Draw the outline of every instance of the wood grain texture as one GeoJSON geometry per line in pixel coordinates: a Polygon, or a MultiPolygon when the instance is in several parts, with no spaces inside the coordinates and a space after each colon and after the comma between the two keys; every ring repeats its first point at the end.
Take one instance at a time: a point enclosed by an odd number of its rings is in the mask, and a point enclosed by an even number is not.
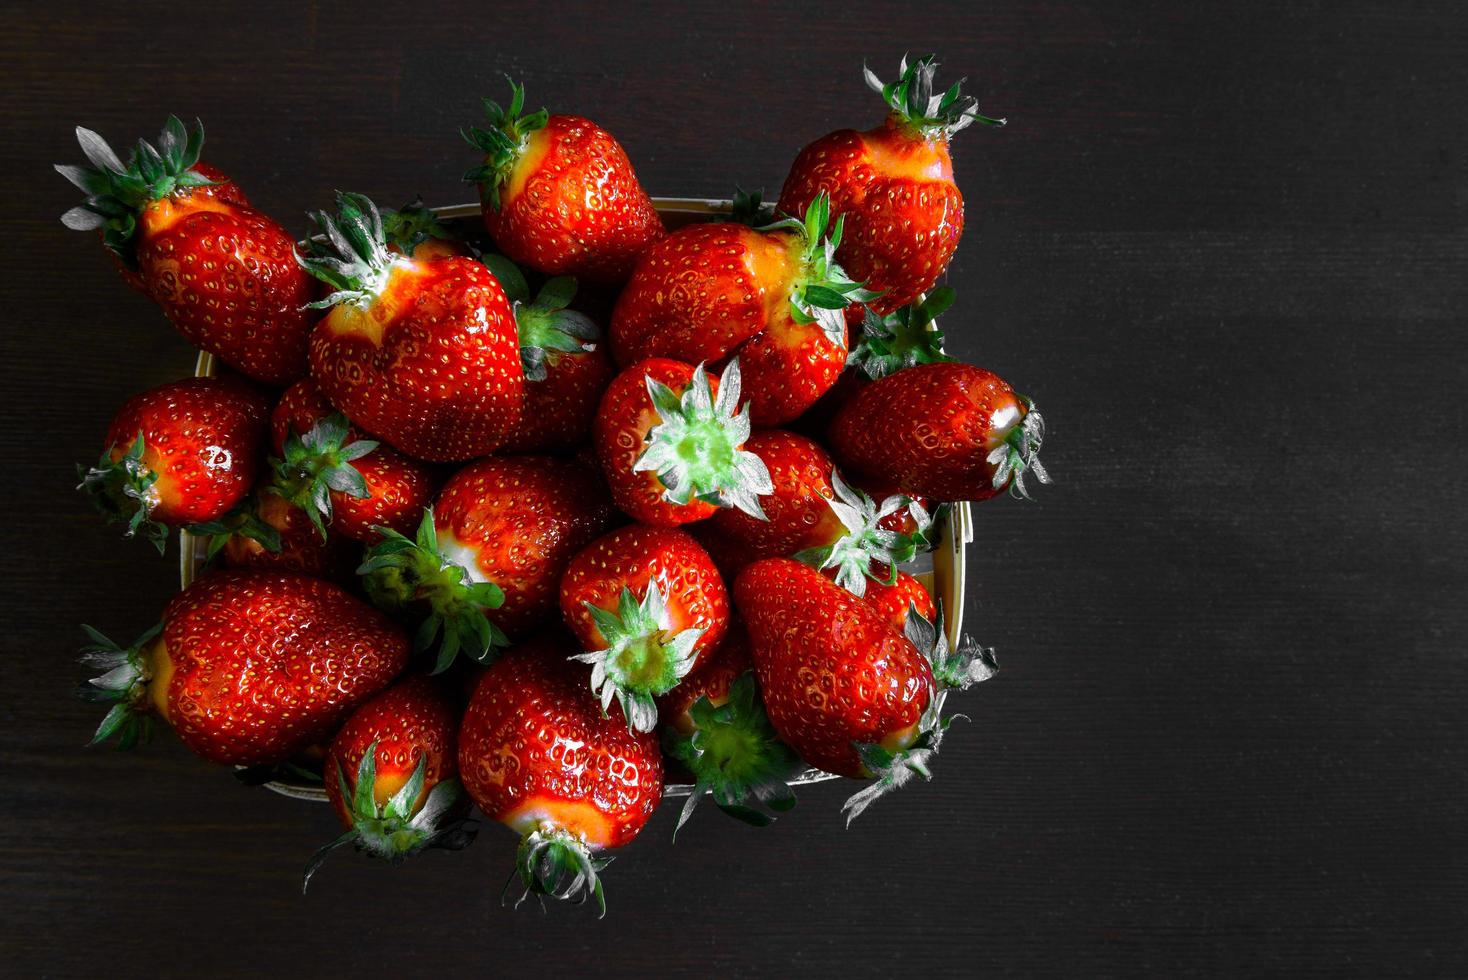
{"type": "Polygon", "coordinates": [[[1465,318],[1468,314],[1468,149],[1463,114],[1468,18],[1455,3],[1059,4],[683,4],[616,15],[601,4],[420,3],[392,17],[330,3],[240,5],[220,20],[167,6],[4,4],[5,191],[2,470],[12,533],[4,553],[0,847],[0,974],[181,976],[554,974],[1462,975],[1468,971],[1468,727],[1465,318]],[[619,135],[653,193],[722,196],[736,183],[775,190],[798,146],[832,128],[876,121],[857,69],[933,48],[1009,128],[962,133],[954,152],[971,224],[949,275],[961,300],[944,324],[953,350],[1007,376],[1046,410],[1053,487],[1032,507],[1001,499],[977,509],[968,615],[1005,670],[970,699],[929,784],[905,790],[842,831],[839,785],[809,789],[796,811],[762,834],[702,814],[672,847],[667,810],[608,872],[609,916],[498,907],[513,840],[492,826],[466,855],[432,854],[396,871],[340,857],[302,899],[296,870],[334,828],[328,812],[237,786],[166,740],[130,758],[83,749],[95,711],[69,699],[80,620],[123,636],[143,629],[175,587],[175,567],[103,529],[72,490],[72,463],[94,455],[112,409],[133,391],[188,372],[193,357],[145,300],[123,290],[98,249],[57,222],[74,195],[48,165],[77,157],[70,128],[79,121],[120,141],[154,131],[169,110],[208,122],[209,156],[294,229],[339,186],[394,200],[463,201],[469,153],[456,134],[509,71],[528,82],[531,100],[593,117],[619,135]]]}

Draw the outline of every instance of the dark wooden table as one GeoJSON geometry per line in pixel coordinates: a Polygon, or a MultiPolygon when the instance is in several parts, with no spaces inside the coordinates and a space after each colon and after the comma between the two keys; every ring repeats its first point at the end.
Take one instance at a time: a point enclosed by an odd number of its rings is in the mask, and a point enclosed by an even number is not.
{"type": "Polygon", "coordinates": [[[8,976],[527,975],[1309,974],[1464,974],[1468,969],[1468,708],[1465,413],[1468,20],[1457,3],[1233,3],[1202,14],[1190,4],[832,4],[799,16],[778,5],[685,2],[660,12],[608,15],[601,4],[423,3],[383,20],[334,4],[245,4],[225,18],[202,6],[4,4],[4,410],[5,547],[0,972],[8,976]],[[937,779],[880,803],[847,832],[836,814],[845,786],[813,788],[778,826],[760,834],[704,814],[672,846],[669,808],[608,872],[611,914],[499,907],[513,839],[492,826],[466,855],[431,854],[399,870],[338,858],[303,899],[297,871],[314,846],[336,832],[327,811],[238,785],[166,739],[131,757],[83,749],[97,712],[70,699],[81,620],[128,637],[148,625],[176,585],[175,565],[103,528],[72,489],[72,463],[94,456],[111,410],[132,391],[188,372],[193,357],[146,301],[123,290],[97,247],[57,223],[74,194],[48,165],[78,158],[70,128],[80,121],[120,141],[155,132],[167,111],[207,120],[210,156],[294,229],[339,186],[394,200],[462,201],[471,154],[456,134],[509,71],[528,82],[531,100],[594,117],[619,135],[654,194],[723,196],[733,185],[777,187],[797,147],[835,126],[872,123],[880,113],[858,76],[863,59],[888,74],[903,51],[936,49],[1008,129],[962,133],[955,150],[971,226],[949,275],[961,299],[946,325],[952,349],[1011,378],[1046,410],[1048,465],[1059,482],[1031,506],[1001,499],[978,509],[967,614],[1005,671],[974,695],[937,764],[937,779]]]}

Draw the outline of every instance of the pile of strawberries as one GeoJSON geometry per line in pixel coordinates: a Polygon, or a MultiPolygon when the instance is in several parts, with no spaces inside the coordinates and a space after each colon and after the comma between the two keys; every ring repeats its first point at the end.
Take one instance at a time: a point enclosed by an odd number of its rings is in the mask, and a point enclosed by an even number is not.
{"type": "Polygon", "coordinates": [[[597,871],[643,828],[669,781],[695,784],[678,826],[706,792],[728,814],[759,825],[795,802],[790,781],[808,768],[868,781],[845,805],[850,816],[928,767],[945,729],[944,695],[993,674],[993,654],[968,640],[950,650],[934,600],[900,565],[931,546],[948,503],[1024,493],[1026,473],[1042,481],[1040,414],[995,374],[948,358],[932,322],[954,299],[936,284],[963,233],[963,199],[953,179],[948,137],[983,116],[957,86],[935,93],[933,58],[903,63],[896,83],[865,74],[889,111],[880,127],[827,134],[799,152],[774,209],[742,194],[731,215],[667,230],[618,141],[586,118],[525,111],[523,88],[465,136],[484,158],[466,177],[481,188],[483,227],[452,226],[419,204],[384,212],[362,194],[341,193],[304,247],[200,156],[204,134],[170,118],[157,142],[138,141],[125,164],[95,132],[76,130],[89,165],[56,168],[88,196],[63,222],[100,235],[126,281],[157,303],[180,333],[227,368],[141,392],[119,409],[96,466],[80,467],[83,488],[107,517],[163,549],[172,528],[207,541],[207,569],[163,610],[159,624],[124,649],[89,628],[87,698],[111,705],[94,739],[133,745],[160,719],[196,754],[256,779],[319,779],[346,831],[311,860],[306,877],[340,844],[396,861],[429,846],[461,847],[472,838],[471,806],[521,835],[516,868],[526,893],[604,901],[597,871]]]}

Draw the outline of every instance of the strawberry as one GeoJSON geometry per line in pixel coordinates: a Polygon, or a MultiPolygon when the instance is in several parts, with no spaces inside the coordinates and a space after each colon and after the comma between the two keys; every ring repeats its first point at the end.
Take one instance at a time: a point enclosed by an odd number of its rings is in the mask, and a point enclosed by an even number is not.
{"type": "Polygon", "coordinates": [[[578,288],[575,279],[563,276],[547,280],[533,299],[523,273],[504,256],[488,255],[483,258],[514,304],[525,383],[525,407],[522,423],[500,449],[504,452],[540,451],[569,448],[588,441],[596,408],[615,371],[609,354],[597,327],[586,314],[568,308],[578,288]]]}
{"type": "Polygon", "coordinates": [[[1023,478],[1030,472],[1043,484],[1051,481],[1038,456],[1044,433],[1043,419],[1029,399],[1016,394],[1006,382],[982,368],[955,362],[916,365],[872,382],[838,413],[831,425],[829,443],[842,466],[867,477],[896,484],[905,492],[946,500],[986,500],[1008,489],[1016,496],[1029,497],[1023,478]]]}
{"type": "Polygon", "coordinates": [[[862,594],[867,576],[885,577],[885,568],[912,559],[919,549],[927,547],[931,520],[925,510],[908,496],[892,495],[878,503],[846,484],[823,449],[811,439],[783,430],[766,430],[752,434],[745,446],[766,464],[773,487],[762,499],[763,519],[733,510],[720,510],[709,521],[723,567],[732,573],[751,561],[772,557],[796,557],[836,569],[838,582],[857,594],[862,594]],[[887,525],[905,515],[912,521],[912,530],[900,533],[887,525]]]}
{"type": "Polygon", "coordinates": [[[791,217],[757,229],[735,222],[688,225],[652,246],[641,258],[614,311],[611,328],[614,354],[622,366],[651,357],[677,358],[688,362],[718,361],[738,354],[744,366],[752,421],[765,427],[795,419],[835,383],[847,358],[844,307],[875,296],[847,277],[832,257],[843,233],[841,219],[829,226],[828,201],[822,196],[803,210],[804,222],[791,217]]]}
{"type": "Polygon", "coordinates": [[[323,538],[307,514],[277,494],[269,483],[261,483],[250,497],[221,519],[189,528],[191,533],[207,537],[206,556],[211,561],[219,556],[227,567],[291,571],[322,578],[346,586],[355,582],[356,550],[351,540],[331,531],[323,538]]]}
{"type": "Polygon", "coordinates": [[[221,174],[198,163],[204,136],[201,124],[190,135],[177,117],[169,117],[156,147],[140,139],[126,166],[98,134],[78,126],[76,134],[91,167],[57,165],[59,172],[88,195],[85,203],[63,214],[63,223],[74,230],[101,231],[106,245],[191,344],[212,353],[251,378],[273,385],[288,384],[306,373],[306,344],[314,318],[305,307],[314,294],[311,280],[296,264],[292,238],[279,224],[247,204],[233,184],[210,189],[210,179],[221,174]]]}
{"type": "Polygon", "coordinates": [[[522,835],[516,866],[526,894],[549,895],[560,899],[593,897],[604,914],[606,905],[598,873],[609,861],[597,852],[626,845],[641,831],[662,797],[663,769],[656,735],[633,732],[616,710],[604,715],[597,699],[586,688],[584,671],[566,658],[575,648],[558,634],[550,634],[511,649],[491,666],[475,688],[459,732],[459,768],[466,791],[484,814],[522,835]]]}
{"type": "Polygon", "coordinates": [[[762,514],[758,496],[770,492],[769,475],[761,459],[743,448],[750,434],[749,410],[738,406],[741,383],[738,359],[731,361],[717,383],[703,368],[668,359],[654,358],[630,366],[615,377],[602,398],[594,423],[593,437],[597,455],[617,506],[642,523],[670,526],[703,520],[721,507],[734,507],[757,517],[762,514]]]}
{"type": "Polygon", "coordinates": [[[170,601],[160,623],[127,649],[119,648],[93,629],[85,628],[95,644],[86,650],[83,662],[104,672],[83,686],[83,697],[113,705],[93,738],[94,744],[117,734],[125,747],[145,738],[155,711],[193,752],[213,762],[251,766],[281,761],[330,736],[349,711],[389,683],[406,665],[410,646],[406,635],[382,614],[328,582],[296,574],[268,571],[226,571],[207,574],[170,601]]]}
{"type": "Polygon", "coordinates": [[[591,282],[614,283],[624,281],[642,250],[664,233],[660,217],[637,179],[626,152],[610,133],[585,118],[550,114],[544,109],[523,117],[524,88],[510,80],[512,97],[507,109],[485,99],[490,128],[471,127],[462,133],[467,141],[486,156],[483,164],[467,172],[464,180],[480,184],[484,224],[500,250],[513,260],[552,275],[572,275],[591,282]]]}
{"type": "Polygon", "coordinates": [[[363,195],[341,193],[337,198],[339,214],[335,219],[320,211],[313,216],[329,242],[313,241],[312,253],[301,264],[337,290],[317,304],[330,309],[312,335],[310,349],[311,374],[330,402],[357,425],[409,455],[428,461],[458,461],[482,455],[502,445],[519,423],[523,408],[523,379],[511,306],[498,282],[481,263],[466,257],[409,258],[388,248],[382,220],[374,204],[363,195]]]}
{"type": "Polygon", "coordinates": [[[663,743],[666,754],[684,767],[695,785],[680,813],[674,834],[685,824],[706,791],[723,812],[751,825],[766,826],[774,819],[759,806],[784,813],[795,805],[795,795],[788,782],[802,767],[794,752],[778,739],[765,711],[752,671],[747,633],[742,626],[734,626],[717,650],[703,657],[679,685],[658,700],[664,724],[663,743]]]}
{"type": "Polygon", "coordinates": [[[430,846],[458,849],[468,845],[474,835],[463,826],[468,806],[458,779],[457,732],[461,712],[435,679],[418,676],[402,681],[355,709],[332,741],[323,770],[327,798],[347,832],[314,853],[303,875],[303,892],[311,877],[333,850],[349,843],[373,856],[397,863],[430,846]]]}
{"type": "Polygon", "coordinates": [[[441,634],[435,673],[446,669],[460,650],[485,663],[513,637],[523,636],[555,613],[558,583],[572,556],[607,528],[613,510],[597,473],[576,461],[529,456],[486,458],[464,468],[449,478],[412,539],[388,529],[359,569],[369,594],[380,607],[418,620],[417,649],[429,649],[441,634]]]}
{"type": "MultiPolygon", "coordinates": [[[[880,580],[867,582],[864,597],[886,620],[892,627],[902,632],[905,628],[910,610],[929,622],[937,622],[937,614],[933,598],[918,580],[906,572],[896,571],[892,585],[880,580]]],[[[832,572],[827,570],[828,577],[834,577],[832,572]]]]}
{"type": "Polygon", "coordinates": [[[654,730],[659,715],[653,699],[675,688],[698,660],[720,644],[728,627],[729,607],[726,587],[713,562],[693,538],[676,529],[633,524],[605,535],[577,554],[567,567],[559,589],[562,617],[586,651],[573,659],[592,665],[591,686],[605,709],[616,699],[629,725],[636,731],[654,730]]]}
{"type": "Polygon", "coordinates": [[[283,394],[272,415],[274,492],[302,510],[325,537],[327,525],[338,534],[365,543],[376,543],[380,526],[408,534],[415,528],[432,499],[436,478],[431,467],[378,442],[363,438],[331,406],[312,379],[302,379],[283,394]]]}
{"type": "Polygon", "coordinates": [[[811,765],[841,775],[875,781],[846,802],[850,820],[880,795],[904,784],[914,773],[929,778],[928,764],[951,720],[940,716],[946,689],[965,686],[992,675],[992,654],[968,642],[951,655],[939,630],[914,628],[907,636],[893,628],[879,610],[798,561],[776,558],[750,564],[734,583],[734,595],[749,632],[753,660],[769,718],[780,737],[811,765]]]}
{"type": "Polygon", "coordinates": [[[909,65],[904,56],[898,82],[885,85],[869,70],[865,71],[866,84],[880,94],[890,111],[884,124],[870,131],[836,130],[803,148],[788,174],[778,202],[781,209],[795,214],[822,194],[829,195],[832,212],[846,218],[846,235],[835,257],[850,274],[883,294],[870,304],[880,315],[895,310],[929,290],[947,267],[964,229],[963,197],[955,183],[948,143],[952,135],[974,122],[997,126],[1005,122],[978,114],[975,99],[960,96],[960,82],[941,95],[933,94],[933,78],[938,66],[931,54],[909,65]]]}
{"type": "Polygon", "coordinates": [[[94,468],[76,467],[83,489],[110,523],[125,523],[128,538],[140,533],[163,553],[169,529],[216,521],[238,504],[254,483],[261,468],[265,436],[266,396],[238,378],[190,378],[157,386],[130,398],[119,410],[109,427],[104,452],[94,468]]]}

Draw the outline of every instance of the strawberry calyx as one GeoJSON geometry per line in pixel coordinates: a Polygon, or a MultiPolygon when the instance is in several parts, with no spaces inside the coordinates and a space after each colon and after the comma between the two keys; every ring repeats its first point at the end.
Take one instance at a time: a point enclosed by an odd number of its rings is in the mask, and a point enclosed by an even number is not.
{"type": "Polygon", "coordinates": [[[918,501],[907,495],[891,495],[879,504],[864,492],[847,484],[838,471],[833,469],[831,481],[834,495],[826,501],[847,532],[830,544],[800,552],[792,557],[821,570],[835,568],[834,582],[856,595],[865,596],[867,578],[889,585],[896,583],[896,567],[932,546],[931,533],[936,520],[918,501]],[[901,533],[881,526],[883,520],[904,509],[911,517],[916,529],[911,533],[901,533]]]}
{"type": "Polygon", "coordinates": [[[1017,396],[1025,409],[1024,417],[1005,435],[1003,442],[989,453],[986,461],[996,467],[991,484],[995,490],[1007,489],[1015,498],[1032,499],[1024,483],[1027,474],[1031,474],[1042,484],[1052,483],[1050,476],[1038,457],[1044,435],[1044,422],[1032,400],[1024,396],[1017,396]]]}
{"type": "Polygon", "coordinates": [[[743,449],[751,430],[748,405],[738,407],[742,380],[737,357],[728,363],[720,378],[717,398],[713,397],[710,379],[702,364],[695,367],[688,387],[680,394],[648,375],[646,386],[660,421],[649,430],[644,451],[632,467],[634,471],[654,471],[665,488],[663,499],[675,505],[684,505],[695,499],[721,507],[734,507],[763,521],[767,519],[757,497],[774,492],[767,464],[756,454],[743,449]]]}
{"type": "Polygon", "coordinates": [[[90,740],[89,745],[99,744],[117,735],[117,749],[129,749],[150,739],[154,718],[148,702],[148,684],[152,675],[152,665],[146,651],[163,629],[159,622],[138,637],[131,646],[124,648],[85,623],[81,627],[92,642],[81,650],[80,662],[86,667],[100,673],[79,686],[77,693],[82,700],[112,705],[90,740]]]}
{"type": "Polygon", "coordinates": [[[432,508],[428,508],[413,539],[384,526],[375,528],[383,539],[367,551],[365,560],[357,569],[370,599],[380,608],[392,614],[415,616],[420,620],[414,639],[415,652],[437,649],[434,675],[450,667],[460,651],[487,666],[510,641],[485,613],[503,605],[504,593],[494,582],[477,580],[473,571],[445,556],[440,546],[432,508]]]}
{"type": "MultiPolygon", "coordinates": [[[[906,784],[915,775],[929,781],[932,777],[930,763],[939,748],[945,732],[954,721],[967,716],[956,714],[944,716],[942,710],[949,691],[968,687],[991,678],[1000,669],[993,649],[980,646],[970,637],[964,636],[956,649],[950,650],[945,633],[910,606],[904,632],[908,640],[928,661],[933,672],[934,690],[910,742],[902,747],[871,743],[854,743],[855,750],[872,782],[847,800],[842,808],[848,825],[874,801],[906,784]]],[[[942,609],[940,604],[934,619],[942,622],[942,609]]]]}
{"type": "Polygon", "coordinates": [[[715,222],[730,221],[759,230],[766,230],[780,222],[776,207],[763,201],[763,188],[747,191],[737,185],[732,199],[730,213],[726,216],[715,214],[709,219],[715,222]]]}
{"type": "Polygon", "coordinates": [[[358,764],[354,792],[337,760],[335,773],[339,788],[353,822],[352,828],[316,851],[308,862],[303,873],[302,889],[305,893],[312,877],[334,850],[349,843],[372,856],[397,864],[429,847],[459,850],[472,842],[475,831],[467,826],[464,816],[467,809],[463,787],[456,778],[437,783],[419,806],[426,778],[427,755],[420,755],[411,777],[385,803],[379,804],[375,797],[377,741],[373,741],[358,764]]]}
{"type": "Polygon", "coordinates": [[[381,214],[385,237],[388,244],[397,248],[404,255],[411,256],[419,245],[427,241],[438,240],[453,240],[454,236],[440,221],[433,210],[424,206],[420,198],[402,208],[385,210],[381,214]]]}
{"type": "Polygon", "coordinates": [[[269,552],[278,553],[282,546],[280,531],[261,518],[250,501],[246,500],[238,504],[222,517],[214,521],[193,525],[188,528],[191,534],[207,539],[206,548],[206,563],[212,561],[232,538],[237,536],[256,541],[269,552]]]}
{"type": "Polygon", "coordinates": [[[595,899],[601,918],[606,914],[606,903],[599,873],[611,862],[612,858],[596,855],[583,837],[547,821],[523,837],[517,852],[515,870],[506,886],[506,894],[517,876],[525,890],[513,904],[516,908],[531,894],[584,903],[588,897],[595,899]]]}
{"type": "Polygon", "coordinates": [[[274,478],[269,490],[305,512],[323,539],[327,536],[326,526],[332,516],[331,491],[337,491],[359,499],[369,499],[370,493],[363,476],[351,462],[372,453],[380,443],[369,439],[351,439],[349,421],[340,413],[333,413],[319,420],[303,435],[292,432],[286,437],[282,458],[270,458],[274,478]]]}
{"type": "Polygon", "coordinates": [[[587,601],[584,605],[608,646],[604,649],[573,655],[570,659],[592,665],[591,687],[605,715],[614,699],[619,702],[630,731],[647,733],[656,727],[659,713],[653,697],[673,689],[692,668],[695,661],[694,646],[706,630],[698,626],[673,633],[671,619],[656,580],[649,583],[640,602],[630,588],[622,588],[615,613],[587,601]]]}
{"type": "Polygon", "coordinates": [[[60,219],[67,228],[79,231],[102,231],[104,243],[131,269],[136,269],[136,256],[133,241],[137,227],[137,217],[144,207],[181,189],[209,186],[215,183],[194,168],[199,161],[205,133],[201,122],[197,121],[191,134],[177,116],[169,115],[155,146],[140,138],[125,165],[101,135],[78,125],[75,135],[91,166],[55,164],[55,170],[87,195],[84,203],[65,212],[60,219]]]}
{"type": "Polygon", "coordinates": [[[956,294],[951,287],[943,286],[933,290],[923,299],[883,316],[868,308],[864,311],[861,339],[851,347],[846,364],[874,380],[908,367],[955,360],[943,352],[943,334],[931,323],[952,305],[956,294]]]}
{"type": "MultiPolygon", "coordinates": [[[[545,282],[532,301],[528,296],[528,289],[522,274],[518,281],[506,286],[504,278],[499,279],[512,302],[517,325],[521,363],[526,381],[544,381],[547,375],[547,360],[561,353],[581,353],[592,348],[600,339],[600,332],[594,322],[585,314],[567,308],[576,293],[577,283],[573,276],[554,277],[545,282]],[[519,295],[509,295],[512,286],[519,295]]],[[[486,260],[486,265],[500,278],[496,266],[486,260]]],[[[494,256],[507,264],[506,258],[494,256]]]]}
{"type": "Polygon", "coordinates": [[[467,182],[480,184],[483,192],[496,211],[500,208],[501,188],[510,178],[515,166],[526,148],[529,134],[545,126],[549,118],[549,112],[543,108],[529,115],[521,115],[524,108],[524,88],[507,75],[512,97],[507,108],[488,98],[482,100],[490,122],[488,130],[472,126],[460,131],[467,142],[485,154],[484,163],[466,172],[463,179],[467,182]]]}
{"type": "Polygon", "coordinates": [[[835,259],[835,253],[843,238],[844,215],[831,220],[829,195],[823,191],[811,202],[802,218],[788,217],[757,230],[764,231],[786,230],[792,232],[800,250],[799,262],[800,270],[793,282],[790,297],[791,317],[799,324],[818,322],[829,341],[846,349],[846,323],[844,309],[854,303],[866,303],[880,296],[882,292],[866,289],[863,283],[852,281],[835,259]]]}
{"type": "Polygon", "coordinates": [[[978,112],[977,101],[974,97],[961,95],[961,86],[966,79],[961,79],[940,95],[934,93],[933,83],[938,65],[935,55],[929,54],[910,64],[906,55],[902,58],[897,82],[883,83],[875,73],[864,65],[863,72],[867,86],[880,95],[896,121],[925,138],[948,138],[975,122],[991,126],[1004,126],[1008,120],[985,116],[978,112]]]}
{"type": "Polygon", "coordinates": [[[753,826],[767,826],[775,819],[767,810],[783,813],[796,805],[795,793],[787,781],[803,767],[795,752],[779,740],[766,713],[753,674],[746,672],[730,685],[725,702],[715,706],[706,694],[700,697],[687,709],[694,728],[688,735],[670,727],[664,731],[663,745],[668,755],[677,760],[695,777],[694,786],[679,814],[674,837],[686,822],[706,793],[724,813],[753,826]]]}
{"type": "Polygon", "coordinates": [[[77,472],[80,482],[76,489],[86,492],[96,508],[109,523],[125,523],[124,535],[129,538],[140,535],[155,545],[160,554],[164,552],[169,531],[168,527],[150,517],[160,498],[155,485],[159,475],[142,460],[146,449],[144,436],[141,430],[128,449],[117,459],[112,459],[110,449],[103,452],[97,464],[89,469],[78,463],[77,472]]]}
{"type": "Polygon", "coordinates": [[[307,242],[308,255],[295,254],[297,261],[309,274],[333,287],[334,291],[323,299],[307,304],[311,309],[323,309],[345,303],[366,307],[384,291],[394,268],[409,261],[405,256],[390,250],[382,216],[374,202],[362,194],[338,191],[336,195],[337,215],[333,216],[324,211],[308,212],[320,231],[307,242]]]}

